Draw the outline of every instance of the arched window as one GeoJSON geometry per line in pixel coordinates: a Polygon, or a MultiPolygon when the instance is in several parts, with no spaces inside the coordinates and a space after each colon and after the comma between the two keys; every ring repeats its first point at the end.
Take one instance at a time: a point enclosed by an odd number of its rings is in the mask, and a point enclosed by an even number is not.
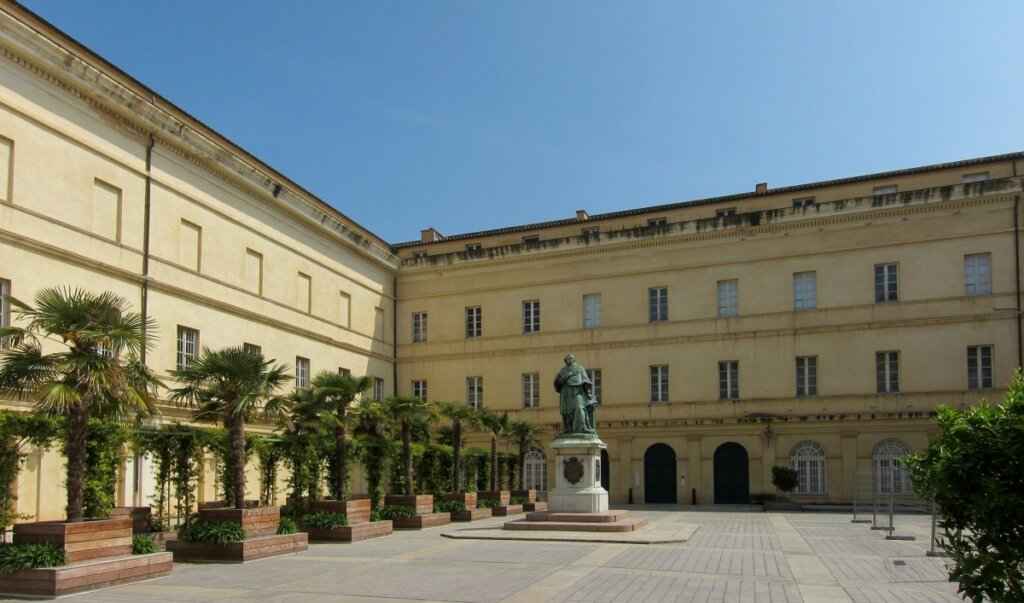
{"type": "Polygon", "coordinates": [[[825,495],[825,454],[821,446],[811,441],[805,441],[798,444],[793,450],[791,458],[792,468],[798,472],[798,485],[794,493],[806,495],[825,495]]]}
{"type": "Polygon", "coordinates": [[[873,460],[874,477],[876,492],[883,494],[905,494],[911,492],[911,484],[909,474],[904,466],[900,463],[900,459],[910,453],[910,449],[898,440],[890,439],[880,442],[875,448],[872,456],[873,460]]]}
{"type": "Polygon", "coordinates": [[[547,491],[547,478],[546,463],[544,453],[538,449],[533,449],[526,453],[524,470],[525,484],[527,489],[533,489],[543,491],[547,491]]]}

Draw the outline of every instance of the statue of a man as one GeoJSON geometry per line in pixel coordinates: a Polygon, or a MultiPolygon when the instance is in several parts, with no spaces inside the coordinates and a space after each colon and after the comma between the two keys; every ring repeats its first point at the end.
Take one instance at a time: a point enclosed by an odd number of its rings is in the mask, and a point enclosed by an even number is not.
{"type": "Polygon", "coordinates": [[[593,384],[585,368],[577,362],[573,354],[568,354],[564,360],[565,364],[555,378],[554,387],[560,396],[560,411],[563,423],[563,433],[568,434],[576,433],[591,434],[596,434],[596,423],[594,417],[594,408],[597,404],[593,397],[593,384]]]}

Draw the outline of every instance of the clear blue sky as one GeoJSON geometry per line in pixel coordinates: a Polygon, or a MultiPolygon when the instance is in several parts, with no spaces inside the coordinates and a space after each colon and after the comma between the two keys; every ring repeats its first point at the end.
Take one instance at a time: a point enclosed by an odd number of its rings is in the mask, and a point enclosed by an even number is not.
{"type": "Polygon", "coordinates": [[[448,234],[570,216],[577,207],[600,212],[751,190],[759,180],[777,186],[1024,149],[1024,2],[900,1],[713,2],[655,1],[310,1],[47,1],[27,1],[27,5],[86,45],[391,242],[414,239],[422,227],[433,226],[448,234]]]}

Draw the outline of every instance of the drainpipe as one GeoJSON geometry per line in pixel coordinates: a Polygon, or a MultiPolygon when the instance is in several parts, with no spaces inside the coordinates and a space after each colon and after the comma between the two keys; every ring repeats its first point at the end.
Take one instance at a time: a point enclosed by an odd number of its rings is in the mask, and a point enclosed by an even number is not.
{"type": "Polygon", "coordinates": [[[398,295],[397,284],[397,275],[393,277],[393,330],[393,340],[392,344],[393,350],[393,395],[398,396],[398,358],[397,349],[398,345],[397,338],[398,329],[397,325],[398,321],[398,310],[397,299],[398,295]]]}
{"type": "MultiPolygon", "coordinates": [[[[145,171],[144,218],[142,273],[141,302],[141,312],[143,320],[143,333],[145,339],[148,319],[148,281],[150,246],[151,186],[151,176],[152,154],[155,142],[154,136],[150,133],[148,144],[146,148],[145,171]]],[[[146,365],[147,346],[145,344],[141,351],[141,364],[146,365]]]]}
{"type": "Polygon", "coordinates": [[[1015,195],[1013,214],[1014,245],[1016,296],[1016,320],[1018,351],[1018,368],[1024,367],[1024,336],[1022,336],[1022,304],[1021,277],[1021,265],[1020,230],[1019,226],[1020,206],[1020,195],[1015,195]]]}

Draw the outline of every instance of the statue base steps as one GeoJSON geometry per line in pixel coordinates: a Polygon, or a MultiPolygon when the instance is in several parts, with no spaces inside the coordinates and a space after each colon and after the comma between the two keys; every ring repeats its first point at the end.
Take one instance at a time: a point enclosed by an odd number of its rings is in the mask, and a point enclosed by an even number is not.
{"type": "Polygon", "coordinates": [[[560,531],[587,532],[630,532],[641,529],[648,524],[646,519],[628,517],[628,511],[614,511],[598,513],[529,513],[525,519],[516,521],[508,522],[503,525],[503,530],[560,531]]]}

